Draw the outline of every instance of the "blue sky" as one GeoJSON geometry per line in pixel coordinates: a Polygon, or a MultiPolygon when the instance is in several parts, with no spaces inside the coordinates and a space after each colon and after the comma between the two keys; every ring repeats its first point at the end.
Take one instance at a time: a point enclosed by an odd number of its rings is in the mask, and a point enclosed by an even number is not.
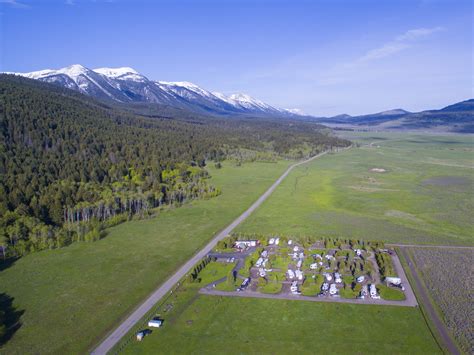
{"type": "Polygon", "coordinates": [[[209,90],[227,93],[244,92],[279,107],[298,108],[313,115],[360,114],[401,107],[413,111],[441,107],[473,96],[473,9],[470,1],[427,0],[393,1],[336,0],[316,1],[201,0],[187,1],[66,0],[62,1],[0,0],[0,71],[15,71],[19,72],[58,68],[78,63],[90,68],[102,67],[131,66],[151,79],[173,81],[191,81],[209,90]]]}

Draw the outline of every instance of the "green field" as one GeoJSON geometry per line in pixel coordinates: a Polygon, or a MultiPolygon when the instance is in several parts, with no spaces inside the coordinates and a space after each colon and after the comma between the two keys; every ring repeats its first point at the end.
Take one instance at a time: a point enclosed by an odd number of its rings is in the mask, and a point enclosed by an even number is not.
{"type": "Polygon", "coordinates": [[[238,228],[237,232],[270,234],[336,236],[404,243],[439,244],[473,244],[474,229],[472,223],[474,204],[474,136],[440,136],[363,133],[352,133],[352,138],[357,140],[360,146],[334,155],[327,155],[308,164],[295,169],[267,201],[238,228]],[[376,173],[373,168],[386,170],[376,173]]]}
{"type": "Polygon", "coordinates": [[[77,243],[62,249],[39,252],[22,258],[8,268],[0,272],[0,291],[14,298],[13,304],[18,311],[25,311],[20,320],[22,325],[3,349],[1,353],[84,353],[98,342],[108,330],[117,326],[120,320],[135,307],[150,293],[218,231],[223,228],[242,212],[266,190],[290,163],[284,161],[277,163],[249,163],[237,168],[226,162],[221,170],[211,168],[212,184],[222,189],[222,195],[209,200],[195,201],[180,208],[163,212],[157,218],[128,222],[110,229],[106,238],[92,243],[77,243]]]}
{"type": "Polygon", "coordinates": [[[194,296],[187,290],[180,295],[183,299],[169,315],[165,315],[165,326],[155,331],[141,342],[130,341],[125,348],[125,353],[162,354],[178,353],[183,354],[216,354],[224,352],[228,354],[270,354],[301,353],[305,354],[326,353],[376,353],[381,354],[400,353],[435,354],[441,352],[425,323],[419,309],[407,307],[340,304],[333,304],[312,302],[209,296],[194,296]]]}

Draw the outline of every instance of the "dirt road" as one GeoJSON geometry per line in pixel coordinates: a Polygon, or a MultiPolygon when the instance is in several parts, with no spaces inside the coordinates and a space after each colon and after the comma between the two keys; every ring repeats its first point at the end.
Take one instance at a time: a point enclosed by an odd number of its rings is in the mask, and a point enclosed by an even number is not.
{"type": "Polygon", "coordinates": [[[323,152],[306,160],[293,164],[277,179],[269,189],[265,192],[243,213],[228,226],[220,232],[202,249],[198,252],[188,261],[182,266],[165,282],[157,289],[124,321],[111,333],[108,335],[96,349],[92,351],[92,354],[106,354],[124,335],[128,333],[133,326],[164,296],[169,293],[177,282],[186,275],[188,271],[211,251],[219,241],[227,236],[241,223],[257,209],[273,192],[278,186],[295,167],[305,164],[318,158],[329,152],[323,152]]]}
{"type": "Polygon", "coordinates": [[[391,301],[379,299],[374,299],[368,298],[363,300],[357,299],[351,299],[332,297],[316,297],[287,294],[266,294],[249,290],[238,292],[228,292],[207,288],[203,288],[198,292],[202,294],[215,296],[232,297],[265,298],[266,299],[279,299],[301,301],[323,302],[332,303],[344,303],[357,304],[361,305],[366,304],[398,306],[404,306],[413,307],[417,305],[410,305],[407,301],[391,301]]]}

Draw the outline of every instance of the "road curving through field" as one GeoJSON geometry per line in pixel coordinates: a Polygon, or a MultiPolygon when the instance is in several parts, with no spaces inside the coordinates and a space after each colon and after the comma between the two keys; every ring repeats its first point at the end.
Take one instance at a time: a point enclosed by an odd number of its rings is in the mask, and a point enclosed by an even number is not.
{"type": "MultiPolygon", "coordinates": [[[[189,270],[210,252],[218,242],[230,234],[234,229],[254,212],[273,192],[294,168],[310,162],[327,154],[327,150],[308,159],[292,164],[251,206],[224,229],[216,235],[213,239],[182,266],[166,281],[159,287],[140,305],[114,330],[93,350],[91,354],[98,355],[105,354],[111,350],[132,328],[161,298],[170,293],[174,285],[182,279],[187,274],[189,270]]],[[[346,150],[351,148],[351,146],[340,150],[346,150]]]]}

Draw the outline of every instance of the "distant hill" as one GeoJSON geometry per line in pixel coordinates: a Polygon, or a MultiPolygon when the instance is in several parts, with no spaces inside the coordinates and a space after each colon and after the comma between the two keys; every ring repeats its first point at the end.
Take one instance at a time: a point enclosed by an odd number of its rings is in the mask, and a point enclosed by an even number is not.
{"type": "Polygon", "coordinates": [[[394,109],[373,114],[357,116],[341,115],[328,118],[319,118],[315,121],[326,124],[332,127],[349,129],[390,130],[424,130],[463,133],[474,133],[474,99],[471,99],[450,105],[438,110],[428,110],[414,113],[401,109],[394,109]]]}

